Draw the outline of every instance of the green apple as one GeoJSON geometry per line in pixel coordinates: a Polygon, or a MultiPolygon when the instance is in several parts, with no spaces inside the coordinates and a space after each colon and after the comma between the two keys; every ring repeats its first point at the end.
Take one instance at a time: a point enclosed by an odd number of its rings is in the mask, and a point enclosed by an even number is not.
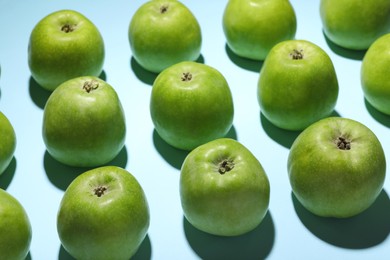
{"type": "Polygon", "coordinates": [[[63,83],[52,92],[44,108],[42,133],[44,142],[48,152],[53,158],[64,164],[72,166],[93,167],[107,163],[116,157],[124,146],[126,132],[126,128],[124,112],[118,96],[114,88],[104,81],[96,77],[88,76],[71,79],[63,83]]]}
{"type": "Polygon", "coordinates": [[[293,192],[298,200],[306,209],[319,216],[343,218],[354,216],[368,208],[375,201],[382,189],[385,180],[386,166],[385,155],[380,142],[374,133],[363,124],[351,119],[335,117],[329,117],[313,124],[304,130],[293,143],[288,158],[288,174],[293,192]]]}
{"type": "Polygon", "coordinates": [[[204,64],[187,61],[173,65],[160,73],[154,82],[151,95],[150,106],[151,117],[157,132],[164,141],[177,148],[185,150],[191,150],[200,145],[212,140],[223,137],[226,135],[232,126],[234,111],[232,96],[230,89],[226,80],[222,74],[214,68],[204,64]]]}
{"type": "Polygon", "coordinates": [[[134,176],[126,170],[115,166],[104,166],[84,172],[73,180],[66,190],[61,201],[57,217],[57,231],[62,244],[68,253],[77,259],[90,260],[122,259],[127,260],[136,253],[147,233],[149,227],[150,217],[147,199],[141,186],[134,176]]]}
{"type": "Polygon", "coordinates": [[[101,74],[104,61],[104,45],[102,37],[95,25],[87,18],[83,15],[73,10],[61,10],[48,15],[38,22],[31,32],[28,48],[28,63],[32,76],[39,85],[48,90],[52,91],[63,82],[72,78],[83,76],[98,76],[101,74]]]}
{"type": "Polygon", "coordinates": [[[223,15],[223,29],[229,48],[237,55],[246,58],[257,60],[264,60],[273,46],[282,41],[294,39],[297,27],[296,15],[292,6],[288,0],[229,0],[225,8],[223,15]]]}
{"type": "Polygon", "coordinates": [[[379,38],[370,46],[363,59],[361,69],[361,83],[365,98],[375,108],[383,113],[390,115],[390,75],[389,71],[390,63],[390,33],[379,38]]]}
{"type": "Polygon", "coordinates": [[[318,120],[330,115],[333,111],[337,101],[338,95],[338,82],[335,70],[332,61],[325,51],[313,43],[305,40],[288,40],[277,44],[272,48],[261,69],[258,84],[258,99],[262,114],[272,123],[279,128],[290,130],[301,130],[318,120]]]}
{"type": "Polygon", "coordinates": [[[6,191],[0,188],[0,245],[1,259],[14,260],[18,260],[25,259],[29,251],[32,235],[31,225],[27,214],[25,210],[18,200],[6,191]]]}
{"type": "Polygon", "coordinates": [[[129,27],[128,34],[131,50],[136,61],[145,69],[152,72],[158,73],[170,66],[182,61],[194,61],[200,56],[201,44],[202,43],[201,30],[198,21],[188,8],[179,1],[173,0],[152,0],[145,3],[136,11],[131,20],[129,27]]]}
{"type": "Polygon", "coordinates": [[[184,214],[189,223],[200,230],[211,234],[225,236],[234,236],[246,233],[254,229],[260,224],[268,210],[270,194],[270,187],[268,178],[261,164],[251,152],[242,144],[232,139],[226,138],[221,138],[202,145],[190,152],[184,161],[181,169],[180,182],[180,197],[184,214]]]}
{"type": "Polygon", "coordinates": [[[363,50],[368,49],[373,42],[382,35],[390,32],[390,1],[386,0],[330,0],[321,0],[320,5],[320,14],[323,26],[324,34],[334,43],[342,47],[354,50],[363,50]]]}
{"type": "Polygon", "coordinates": [[[6,116],[1,112],[0,113],[0,175],[4,172],[9,165],[14,155],[14,154],[16,147],[16,135],[14,129],[12,125],[6,116]]]}

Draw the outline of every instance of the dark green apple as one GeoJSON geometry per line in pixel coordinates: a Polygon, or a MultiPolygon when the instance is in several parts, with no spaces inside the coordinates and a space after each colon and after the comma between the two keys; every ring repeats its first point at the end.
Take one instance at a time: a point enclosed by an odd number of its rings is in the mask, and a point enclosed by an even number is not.
{"type": "Polygon", "coordinates": [[[302,205],[311,212],[319,216],[343,218],[354,216],[369,208],[376,199],[381,191],[384,183],[386,171],[386,164],[385,155],[380,142],[374,133],[366,126],[354,120],[336,117],[331,117],[319,121],[308,127],[297,137],[291,148],[288,159],[288,174],[293,192],[302,205]]]}
{"type": "Polygon", "coordinates": [[[77,259],[105,260],[109,259],[122,260],[127,260],[135,254],[146,235],[149,227],[150,217],[147,199],[142,188],[136,178],[126,170],[115,166],[103,166],[83,173],[73,180],[66,190],[61,201],[57,217],[57,231],[62,244],[66,251],[77,259]]]}
{"type": "Polygon", "coordinates": [[[365,98],[375,108],[383,113],[390,115],[390,75],[389,71],[390,63],[390,34],[386,34],[378,39],[370,46],[363,59],[361,69],[361,83],[365,98]]]}
{"type": "Polygon", "coordinates": [[[198,21],[189,9],[179,1],[173,0],[153,0],[145,3],[136,11],[131,20],[129,27],[128,34],[131,50],[136,61],[145,69],[153,72],[158,73],[170,66],[183,61],[194,61],[199,57],[202,43],[201,30],[198,21]]]}
{"type": "Polygon", "coordinates": [[[234,236],[243,234],[252,230],[260,224],[268,210],[270,193],[270,187],[267,175],[260,163],[248,149],[240,143],[232,139],[222,138],[207,143],[198,147],[189,153],[182,165],[180,179],[180,192],[181,204],[186,218],[194,227],[211,234],[225,236],[234,236]]]}
{"type": "Polygon", "coordinates": [[[31,225],[27,214],[25,210],[18,200],[6,191],[0,188],[0,245],[1,259],[14,260],[18,260],[25,259],[29,251],[32,235],[31,225]]]}
{"type": "Polygon", "coordinates": [[[382,35],[390,32],[390,1],[386,0],[321,0],[320,7],[320,14],[323,26],[323,30],[326,36],[334,43],[342,47],[355,50],[363,50],[368,49],[373,42],[382,35]]]}
{"type": "Polygon", "coordinates": [[[294,39],[297,27],[296,15],[292,6],[288,0],[229,0],[225,8],[223,16],[223,28],[227,43],[230,48],[236,55],[247,58],[257,60],[264,60],[273,46],[282,41],[294,39]]]}
{"type": "Polygon", "coordinates": [[[290,40],[279,43],[272,48],[261,69],[258,84],[258,99],[262,114],[272,123],[278,127],[289,130],[301,130],[318,120],[328,116],[332,113],[336,104],[338,96],[338,82],[335,70],[332,61],[325,51],[313,43],[305,40],[290,40]]]}
{"type": "Polygon", "coordinates": [[[0,113],[0,175],[4,172],[10,163],[14,155],[14,154],[16,147],[16,137],[14,129],[12,125],[6,116],[1,112],[0,113]]]}
{"type": "Polygon", "coordinates": [[[227,81],[219,71],[214,68],[204,64],[193,62],[181,62],[166,69],[158,75],[153,85],[150,103],[150,109],[151,117],[157,132],[163,140],[174,147],[185,150],[191,150],[200,145],[212,140],[223,137],[227,134],[232,125],[234,113],[232,96],[227,81]]]}
{"type": "Polygon", "coordinates": [[[44,142],[49,153],[52,157],[60,162],[71,166],[94,167],[107,163],[117,156],[124,146],[126,132],[126,128],[124,112],[119,98],[114,88],[104,81],[99,78],[88,76],[71,79],[65,82],[52,92],[44,108],[42,133],[44,142]]]}
{"type": "Polygon", "coordinates": [[[104,45],[102,37],[95,25],[87,18],[78,12],[71,10],[61,10],[48,15],[38,22],[32,31],[30,36],[28,50],[28,63],[32,76],[39,85],[48,90],[52,91],[63,82],[70,79],[81,76],[98,76],[101,74],[104,61],[104,45]]]}

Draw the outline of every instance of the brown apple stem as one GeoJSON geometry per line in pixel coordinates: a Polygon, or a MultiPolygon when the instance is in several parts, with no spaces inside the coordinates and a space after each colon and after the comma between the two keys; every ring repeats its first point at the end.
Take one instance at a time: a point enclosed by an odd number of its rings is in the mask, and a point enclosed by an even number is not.
{"type": "Polygon", "coordinates": [[[182,81],[187,81],[185,82],[191,81],[192,77],[192,74],[188,72],[185,73],[184,72],[181,78],[182,81]]]}
{"type": "Polygon", "coordinates": [[[103,194],[104,196],[104,194],[107,189],[107,188],[103,186],[100,186],[94,189],[94,193],[97,197],[101,197],[103,194]]]}
{"type": "Polygon", "coordinates": [[[65,24],[61,29],[63,32],[68,33],[74,31],[75,27],[75,26],[69,24],[65,24]]]}
{"type": "Polygon", "coordinates": [[[99,83],[95,80],[90,80],[92,81],[85,81],[83,87],[84,90],[88,93],[89,93],[93,90],[95,90],[99,87],[99,83]]]}
{"type": "Polygon", "coordinates": [[[302,48],[301,50],[294,49],[292,53],[290,53],[290,57],[291,56],[293,60],[299,60],[303,59],[303,52],[302,48]]]}
{"type": "Polygon", "coordinates": [[[350,150],[351,148],[351,142],[345,138],[343,137],[338,137],[338,139],[336,141],[337,147],[342,150],[350,150]]]}
{"type": "Polygon", "coordinates": [[[218,171],[221,174],[225,174],[227,172],[231,171],[234,167],[234,162],[232,160],[228,159],[225,159],[221,162],[220,162],[218,166],[219,166],[218,171]]]}

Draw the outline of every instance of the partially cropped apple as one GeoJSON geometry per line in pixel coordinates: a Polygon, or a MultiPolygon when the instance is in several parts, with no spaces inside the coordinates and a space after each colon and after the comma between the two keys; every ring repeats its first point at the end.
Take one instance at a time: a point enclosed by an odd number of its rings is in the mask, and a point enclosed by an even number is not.
{"type": "Polygon", "coordinates": [[[25,259],[29,251],[32,237],[32,230],[29,218],[25,210],[18,200],[6,191],[0,188],[0,245],[1,259],[14,260],[18,260],[25,259]]]}
{"type": "Polygon", "coordinates": [[[338,98],[338,82],[335,69],[331,60],[325,51],[313,43],[305,40],[290,40],[279,43],[272,48],[265,61],[260,72],[258,84],[258,99],[262,114],[272,123],[278,127],[289,130],[302,130],[311,124],[318,120],[328,116],[333,112],[338,98]]]}
{"type": "Polygon", "coordinates": [[[67,188],[62,198],[57,217],[57,228],[59,237],[63,246],[67,252],[77,259],[92,259],[96,260],[119,259],[127,260],[136,253],[147,233],[149,227],[150,217],[147,199],[141,186],[134,176],[126,170],[115,166],[105,166],[90,170],[78,176],[67,188]]]}
{"type": "Polygon", "coordinates": [[[223,138],[209,142],[198,147],[189,153],[182,165],[180,179],[180,192],[181,204],[186,218],[194,227],[211,234],[223,236],[232,236],[241,235],[254,229],[260,224],[268,210],[270,194],[270,187],[268,178],[262,166],[255,156],[242,144],[232,139],[223,138]]]}
{"type": "Polygon", "coordinates": [[[365,98],[375,108],[385,114],[390,115],[390,75],[389,71],[390,63],[390,34],[386,34],[378,39],[370,46],[363,59],[361,69],[361,83],[365,98]]]}
{"type": "Polygon", "coordinates": [[[223,18],[223,28],[228,45],[233,52],[237,55],[243,57],[256,60],[264,60],[273,46],[282,41],[294,39],[297,27],[296,15],[291,3],[287,0],[229,0],[224,11],[223,18]]]}
{"type": "Polygon", "coordinates": [[[114,88],[106,82],[98,78],[89,76],[85,76],[72,79],[65,82],[53,91],[48,100],[44,108],[42,133],[44,142],[48,152],[53,158],[64,164],[72,166],[91,167],[99,166],[109,162],[117,156],[124,146],[126,131],[126,125],[124,113],[120,100],[114,88]]]}
{"type": "Polygon", "coordinates": [[[288,173],[292,189],[299,202],[308,210],[319,216],[343,218],[354,216],[362,212],[371,206],[381,191],[384,183],[386,171],[386,161],[384,151],[376,135],[366,126],[354,120],[336,117],[331,117],[319,121],[305,129],[294,142],[291,148],[288,159],[288,173]]]}
{"type": "Polygon", "coordinates": [[[38,22],[32,31],[30,36],[28,48],[28,63],[32,76],[39,85],[48,90],[52,91],[62,83],[70,79],[81,76],[98,76],[101,74],[105,56],[103,39],[100,33],[96,27],[90,20],[80,13],[72,10],[59,10],[48,15],[38,22]]]}
{"type": "Polygon", "coordinates": [[[16,141],[17,141],[15,132],[13,127],[11,123],[5,115],[1,112],[0,113],[0,175],[4,172],[9,165],[14,155],[14,154],[16,147],[16,141]]]}
{"type": "Polygon", "coordinates": [[[324,34],[334,43],[342,47],[355,50],[363,50],[368,49],[371,44],[378,38],[383,35],[390,32],[390,1],[386,0],[377,0],[373,1],[363,0],[321,0],[320,7],[320,14],[323,26],[324,34]]]}
{"type": "Polygon", "coordinates": [[[145,3],[136,11],[131,20],[128,32],[129,41],[133,56],[138,63],[145,69],[152,72],[158,73],[170,66],[183,61],[195,61],[200,55],[202,39],[200,26],[196,18],[188,8],[179,1],[173,0],[153,0],[145,3]]]}
{"type": "Polygon", "coordinates": [[[166,69],[158,75],[153,85],[150,103],[150,109],[151,117],[157,132],[164,141],[177,148],[185,150],[191,150],[200,145],[215,139],[223,137],[226,135],[232,126],[234,111],[232,95],[228,84],[225,78],[219,71],[214,68],[204,64],[193,62],[181,62],[166,69]]]}

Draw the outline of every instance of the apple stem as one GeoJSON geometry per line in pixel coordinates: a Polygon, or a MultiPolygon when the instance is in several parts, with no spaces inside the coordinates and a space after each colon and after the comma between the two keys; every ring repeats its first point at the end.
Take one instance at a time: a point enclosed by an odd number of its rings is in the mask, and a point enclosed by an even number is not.
{"type": "Polygon", "coordinates": [[[191,81],[192,77],[192,74],[188,72],[185,73],[184,72],[182,78],[181,76],[182,81],[187,81],[185,82],[190,81],[191,81]]]}
{"type": "Polygon", "coordinates": [[[87,93],[89,93],[93,90],[95,90],[99,87],[99,83],[95,80],[90,80],[92,81],[88,81],[84,82],[83,89],[86,90],[87,93]]]}
{"type": "Polygon", "coordinates": [[[231,171],[234,167],[234,162],[232,160],[228,159],[224,159],[223,161],[219,163],[218,173],[219,172],[221,174],[225,174],[227,172],[231,171]]]}
{"type": "Polygon", "coordinates": [[[65,24],[61,29],[63,32],[68,33],[74,31],[74,27],[76,27],[69,24],[65,24]]]}
{"type": "Polygon", "coordinates": [[[103,194],[104,196],[104,194],[107,189],[107,188],[103,186],[100,186],[94,189],[94,193],[97,197],[101,197],[103,194]]]}
{"type": "Polygon", "coordinates": [[[342,137],[338,137],[337,141],[336,144],[337,142],[337,147],[342,150],[350,150],[351,148],[351,142],[346,139],[347,138],[342,137]]]}
{"type": "Polygon", "coordinates": [[[303,52],[302,48],[301,50],[294,49],[292,53],[290,53],[290,57],[291,56],[293,60],[299,60],[303,59],[303,52]]]}
{"type": "Polygon", "coordinates": [[[160,7],[160,13],[163,14],[167,12],[168,10],[168,6],[166,5],[164,5],[160,7]]]}

